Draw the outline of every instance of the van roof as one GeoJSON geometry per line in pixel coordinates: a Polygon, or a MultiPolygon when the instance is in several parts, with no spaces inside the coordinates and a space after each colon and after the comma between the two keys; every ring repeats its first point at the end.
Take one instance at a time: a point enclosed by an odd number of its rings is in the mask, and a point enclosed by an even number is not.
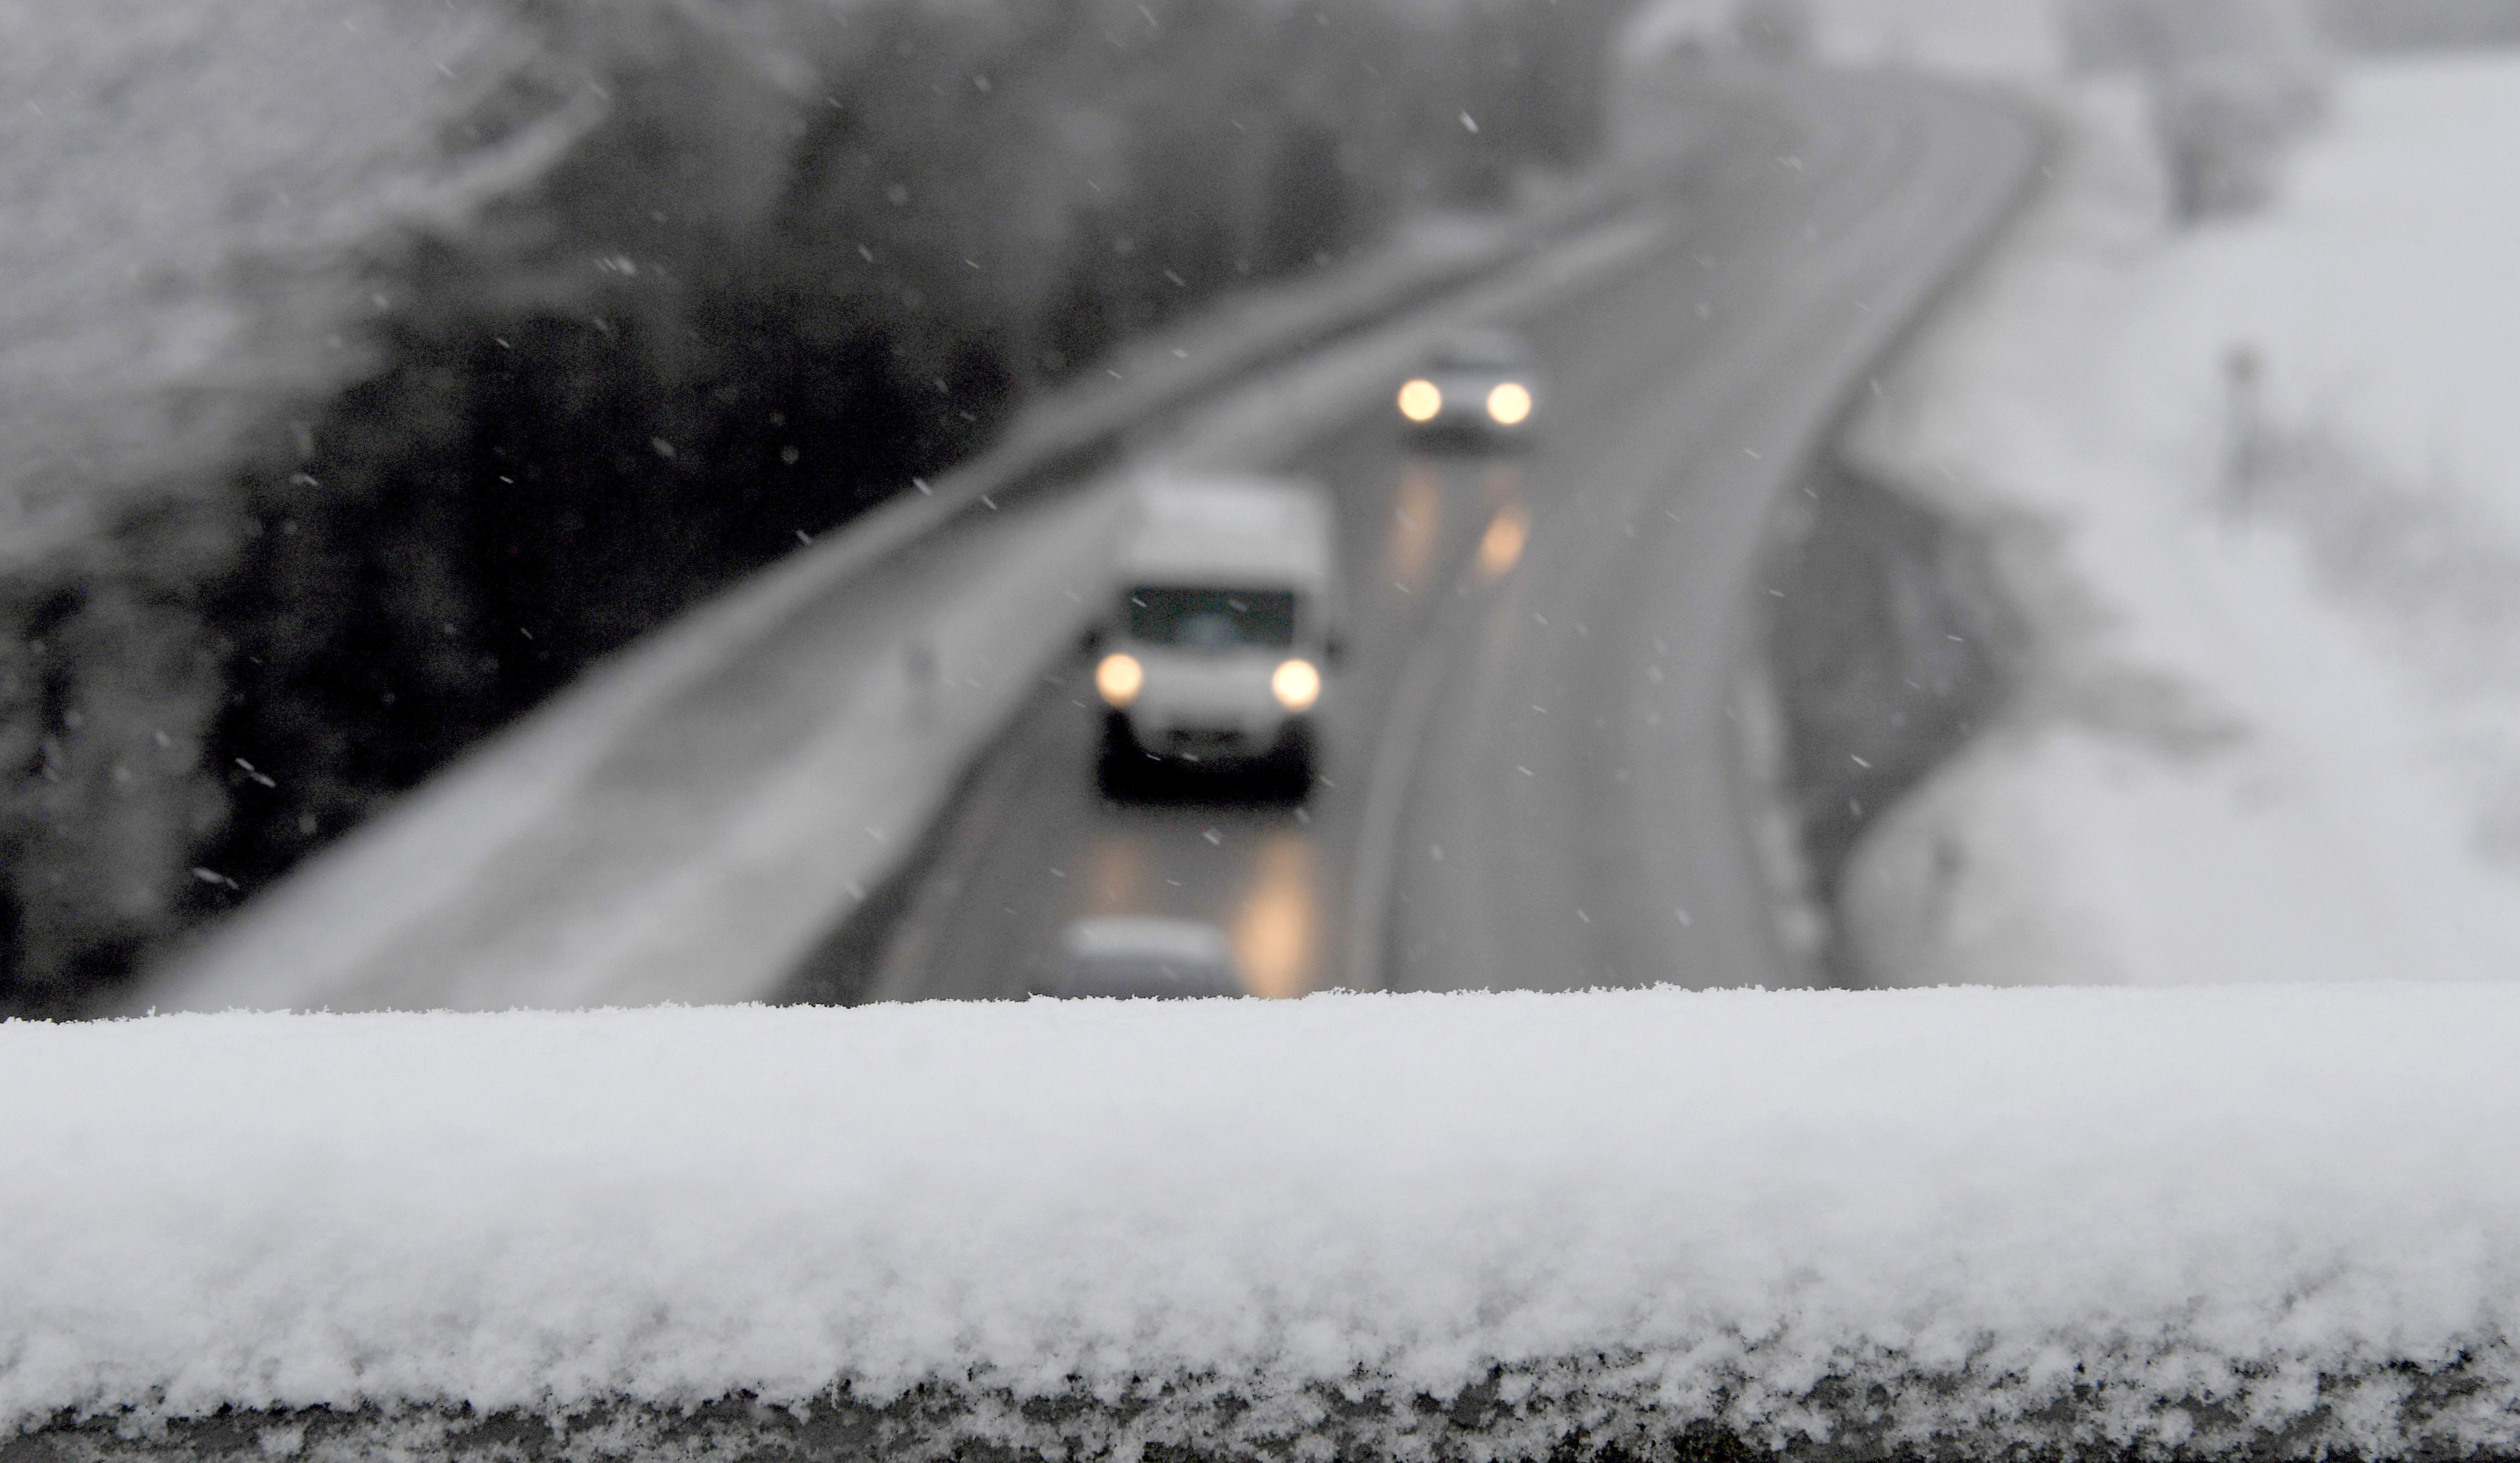
{"type": "Polygon", "coordinates": [[[1141,487],[1139,521],[1119,556],[1119,573],[1136,582],[1286,584],[1301,588],[1326,588],[1331,573],[1329,516],[1325,490],[1309,480],[1251,477],[1159,479],[1141,487]]]}

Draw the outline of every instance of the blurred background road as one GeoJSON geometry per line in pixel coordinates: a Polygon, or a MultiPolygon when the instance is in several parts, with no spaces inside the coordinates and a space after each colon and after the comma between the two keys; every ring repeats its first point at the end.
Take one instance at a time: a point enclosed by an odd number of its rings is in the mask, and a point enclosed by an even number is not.
{"type": "Polygon", "coordinates": [[[61,1017],[205,1005],[475,1008],[1012,991],[1073,915],[1163,910],[1224,925],[1260,988],[1827,980],[1868,985],[2363,978],[2373,970],[2497,980],[2520,965],[2520,776],[2511,413],[2517,9],[2505,0],[1670,0],[959,3],[955,0],[331,2],[317,22],[264,0],[28,9],[8,52],[11,221],[0,243],[0,1015],[61,1017]],[[1361,613],[1319,796],[1303,808],[1190,799],[1115,809],[1084,791],[1090,721],[1070,664],[1128,475],[1160,458],[1312,473],[1337,491],[1361,613]],[[1516,459],[1410,456],[1388,434],[1392,385],[1440,330],[1491,322],[1528,329],[1556,382],[1546,440],[1516,459]],[[2032,178],[2020,224],[1910,341],[1894,339],[2032,178]]]}
{"type": "Polygon", "coordinates": [[[1413,454],[1378,392],[1328,439],[1291,445],[1286,467],[1327,482],[1338,506],[1351,616],[1348,661],[1333,682],[1319,788],[1302,808],[1197,794],[1120,805],[1098,796],[1091,771],[1100,714],[1081,657],[1051,677],[973,773],[882,927],[836,937],[833,957],[871,963],[864,992],[878,999],[1021,995],[1069,920],[1092,914],[1174,914],[1225,928],[1255,992],[1282,997],[1333,985],[1440,989],[1807,982],[1805,954],[1784,948],[1744,781],[1733,672],[1745,647],[1765,526],[1849,392],[1929,295],[1997,226],[2038,159],[2037,131],[2019,112],[1950,88],[1880,72],[1868,77],[1795,75],[1735,95],[1721,158],[1683,201],[1664,247],[1598,288],[1525,322],[1552,387],[1541,437],[1525,452],[1496,456],[1413,454]]]}

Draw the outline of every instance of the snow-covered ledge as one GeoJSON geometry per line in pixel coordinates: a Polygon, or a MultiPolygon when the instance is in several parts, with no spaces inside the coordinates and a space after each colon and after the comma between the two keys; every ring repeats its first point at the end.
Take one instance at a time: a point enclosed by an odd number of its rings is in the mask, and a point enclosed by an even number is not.
{"type": "Polygon", "coordinates": [[[2378,987],[1319,997],[1293,1003],[1107,1003],[352,1017],[237,1015],[0,1029],[0,1412],[56,1456],[179,1451],[325,1455],[420,1444],[464,1455],[776,1452],[935,1459],[991,1442],[1048,1458],[1126,1457],[1169,1443],[1204,1456],[1480,1458],[1599,1451],[2052,1452],[2456,1455],[2520,1446],[2520,988],[2378,987]]]}

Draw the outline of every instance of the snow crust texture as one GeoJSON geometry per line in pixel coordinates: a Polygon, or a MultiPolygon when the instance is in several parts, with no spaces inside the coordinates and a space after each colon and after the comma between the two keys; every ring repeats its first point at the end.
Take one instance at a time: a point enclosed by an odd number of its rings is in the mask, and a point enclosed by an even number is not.
{"type": "MultiPolygon", "coordinates": [[[[2520,1447],[2519,990],[2481,986],[2256,988],[1326,997],[1288,1003],[1083,1003],[407,1016],[202,1015],[0,1031],[0,1406],[13,1427],[132,1436],[224,1408],[365,1415],[384,1434],[505,1413],[546,1419],[595,1453],[857,1418],[900,1456],[942,1456],[974,1442],[1130,1459],[1158,1442],[1223,1455],[1528,1456],[1569,1442],[1665,1452],[1711,1428],[1756,1447],[2396,1455],[2520,1447]]],[[[302,1420],[255,1445],[297,1450],[302,1420]]]]}

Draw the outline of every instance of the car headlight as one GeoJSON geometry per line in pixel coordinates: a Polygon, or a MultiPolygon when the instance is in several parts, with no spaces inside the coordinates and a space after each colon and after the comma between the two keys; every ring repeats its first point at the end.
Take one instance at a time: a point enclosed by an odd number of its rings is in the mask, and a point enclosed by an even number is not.
{"type": "Polygon", "coordinates": [[[1309,709],[1318,702],[1323,686],[1321,673],[1313,663],[1303,659],[1288,659],[1277,667],[1271,678],[1271,691],[1276,700],[1287,712],[1302,712],[1309,709]]]}
{"type": "Polygon", "coordinates": [[[1097,665],[1094,676],[1096,688],[1106,704],[1115,709],[1125,708],[1134,702],[1144,686],[1145,672],[1142,663],[1134,657],[1125,653],[1114,653],[1104,657],[1097,665]]]}
{"type": "Polygon", "coordinates": [[[1422,379],[1414,379],[1403,385],[1398,396],[1398,407],[1403,416],[1413,423],[1424,423],[1430,421],[1441,412],[1443,404],[1442,392],[1432,382],[1422,379]]]}
{"type": "Polygon", "coordinates": [[[1534,400],[1529,389],[1517,383],[1506,382],[1493,388],[1486,399],[1486,408],[1492,419],[1501,425],[1510,427],[1520,424],[1531,414],[1534,400]]]}

